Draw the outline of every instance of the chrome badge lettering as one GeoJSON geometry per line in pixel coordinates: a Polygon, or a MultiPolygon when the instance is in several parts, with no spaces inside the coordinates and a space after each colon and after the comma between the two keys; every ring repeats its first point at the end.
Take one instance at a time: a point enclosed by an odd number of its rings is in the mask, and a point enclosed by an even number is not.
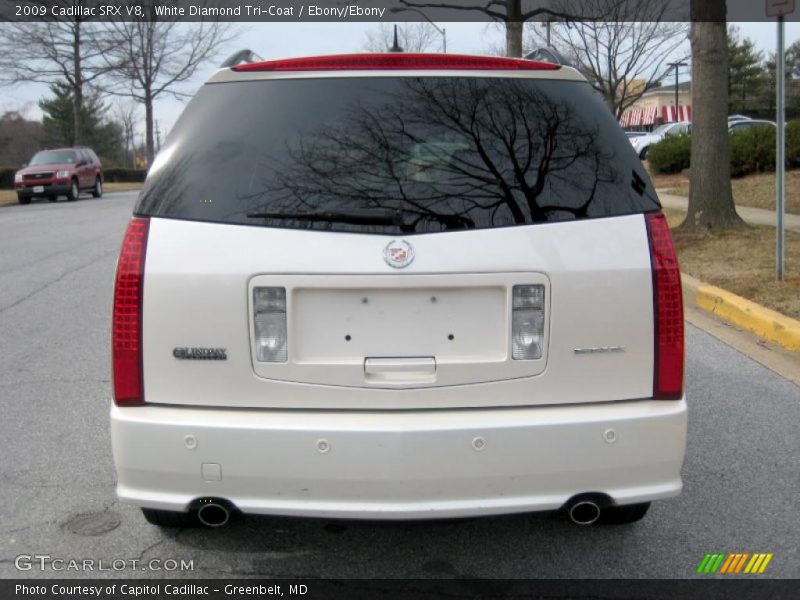
{"type": "Polygon", "coordinates": [[[603,347],[597,347],[575,348],[573,352],[577,355],[595,354],[614,353],[620,353],[625,352],[625,346],[605,346],[603,347]]]}
{"type": "Polygon", "coordinates": [[[227,360],[226,348],[183,347],[176,347],[173,351],[173,355],[176,359],[197,360],[227,360]]]}

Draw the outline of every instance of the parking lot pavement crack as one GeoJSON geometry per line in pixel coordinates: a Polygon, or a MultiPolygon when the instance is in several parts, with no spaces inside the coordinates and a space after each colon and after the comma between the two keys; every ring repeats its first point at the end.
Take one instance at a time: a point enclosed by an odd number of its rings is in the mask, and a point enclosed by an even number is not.
{"type": "Polygon", "coordinates": [[[115,250],[106,252],[98,256],[93,257],[91,261],[79,265],[73,268],[68,270],[55,279],[37,288],[11,304],[4,307],[0,307],[0,314],[1,314],[17,306],[41,292],[60,282],[69,276],[81,270],[91,266],[107,258],[108,256],[116,254],[119,251],[115,250]]]}
{"type": "Polygon", "coordinates": [[[154,549],[160,546],[165,544],[169,541],[174,541],[175,536],[167,536],[167,539],[162,539],[158,541],[151,544],[142,550],[137,557],[137,562],[142,562],[147,554],[154,549]]]}

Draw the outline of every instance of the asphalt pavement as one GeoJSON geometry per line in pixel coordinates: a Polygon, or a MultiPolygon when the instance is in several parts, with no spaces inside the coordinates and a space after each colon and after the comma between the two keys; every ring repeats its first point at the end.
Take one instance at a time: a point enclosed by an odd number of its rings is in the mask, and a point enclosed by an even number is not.
{"type": "Polygon", "coordinates": [[[115,259],[136,192],[108,194],[105,198],[0,208],[0,577],[224,577],[379,577],[394,578],[461,577],[636,577],[691,578],[704,555],[710,552],[767,552],[775,554],[764,576],[800,578],[800,504],[800,388],[697,328],[688,325],[687,391],[690,408],[688,453],[683,473],[685,488],[681,497],[655,503],[644,521],[630,526],[580,528],[550,513],[443,522],[344,522],[291,518],[247,517],[219,530],[161,530],[145,522],[138,509],[117,502],[107,420],[110,401],[109,327],[115,259]],[[95,571],[40,569],[36,559],[18,561],[17,556],[49,555],[53,559],[94,560],[95,571]],[[96,571],[100,564],[138,560],[136,569],[96,571]],[[169,560],[193,562],[191,571],[169,571],[169,560]],[[141,570],[152,558],[161,560],[161,570],[141,570]]]}

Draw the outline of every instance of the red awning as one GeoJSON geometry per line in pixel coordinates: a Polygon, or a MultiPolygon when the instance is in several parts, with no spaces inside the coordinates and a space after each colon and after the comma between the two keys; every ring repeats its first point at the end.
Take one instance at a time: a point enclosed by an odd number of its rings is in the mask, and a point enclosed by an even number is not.
{"type": "Polygon", "coordinates": [[[643,125],[651,125],[655,124],[656,119],[658,111],[657,106],[653,105],[648,107],[644,109],[643,121],[643,125]]]}

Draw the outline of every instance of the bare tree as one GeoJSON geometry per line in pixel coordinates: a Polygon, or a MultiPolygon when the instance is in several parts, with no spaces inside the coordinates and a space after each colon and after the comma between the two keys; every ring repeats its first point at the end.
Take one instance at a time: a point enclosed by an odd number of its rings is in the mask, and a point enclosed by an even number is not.
{"type": "MultiPolygon", "coordinates": [[[[439,34],[430,24],[422,22],[397,25],[399,45],[407,52],[427,52],[436,48],[439,40],[439,34]]],[[[385,52],[393,45],[394,27],[387,23],[381,23],[377,29],[366,32],[366,39],[361,48],[368,52],[385,52]]]]}
{"type": "MultiPolygon", "coordinates": [[[[669,71],[668,63],[681,61],[689,57],[685,47],[688,29],[684,23],[664,22],[668,7],[666,3],[648,2],[629,2],[621,3],[617,0],[558,0],[555,4],[562,13],[578,14],[582,11],[605,15],[603,20],[571,22],[567,24],[556,24],[551,27],[553,45],[579,69],[602,95],[613,112],[618,118],[647,92],[659,86],[669,71]]],[[[542,34],[538,29],[534,35],[541,38],[542,34]]]]}
{"type": "Polygon", "coordinates": [[[136,124],[137,120],[136,111],[136,104],[129,102],[118,102],[115,107],[114,112],[114,118],[119,123],[122,128],[122,134],[126,164],[126,166],[135,167],[133,156],[135,146],[136,124]]]}
{"type": "Polygon", "coordinates": [[[231,39],[233,34],[230,24],[216,21],[188,23],[162,20],[152,11],[148,19],[132,22],[111,22],[106,25],[113,36],[121,42],[106,55],[107,63],[118,65],[112,74],[118,86],[106,89],[111,94],[129,97],[144,105],[146,128],[145,134],[148,165],[152,162],[155,152],[154,127],[154,101],[163,94],[179,98],[188,96],[178,86],[191,78],[200,66],[213,58],[219,49],[231,39]]]}
{"type": "Polygon", "coordinates": [[[0,24],[0,83],[12,85],[22,83],[66,84],[73,100],[73,144],[81,143],[84,130],[81,118],[84,97],[87,87],[96,85],[113,66],[102,57],[112,49],[117,42],[103,34],[103,30],[93,23],[86,22],[77,16],[70,19],[42,22],[21,22],[0,24]]]}
{"type": "Polygon", "coordinates": [[[470,2],[466,3],[448,2],[419,2],[411,0],[400,0],[400,4],[409,8],[424,9],[444,9],[477,12],[492,20],[503,24],[505,28],[506,48],[506,56],[513,57],[521,57],[523,50],[523,26],[525,22],[541,18],[547,18],[571,21],[577,18],[597,18],[591,16],[588,11],[581,9],[575,13],[566,13],[548,5],[551,3],[540,0],[535,2],[520,0],[488,0],[484,2],[470,2]]]}

